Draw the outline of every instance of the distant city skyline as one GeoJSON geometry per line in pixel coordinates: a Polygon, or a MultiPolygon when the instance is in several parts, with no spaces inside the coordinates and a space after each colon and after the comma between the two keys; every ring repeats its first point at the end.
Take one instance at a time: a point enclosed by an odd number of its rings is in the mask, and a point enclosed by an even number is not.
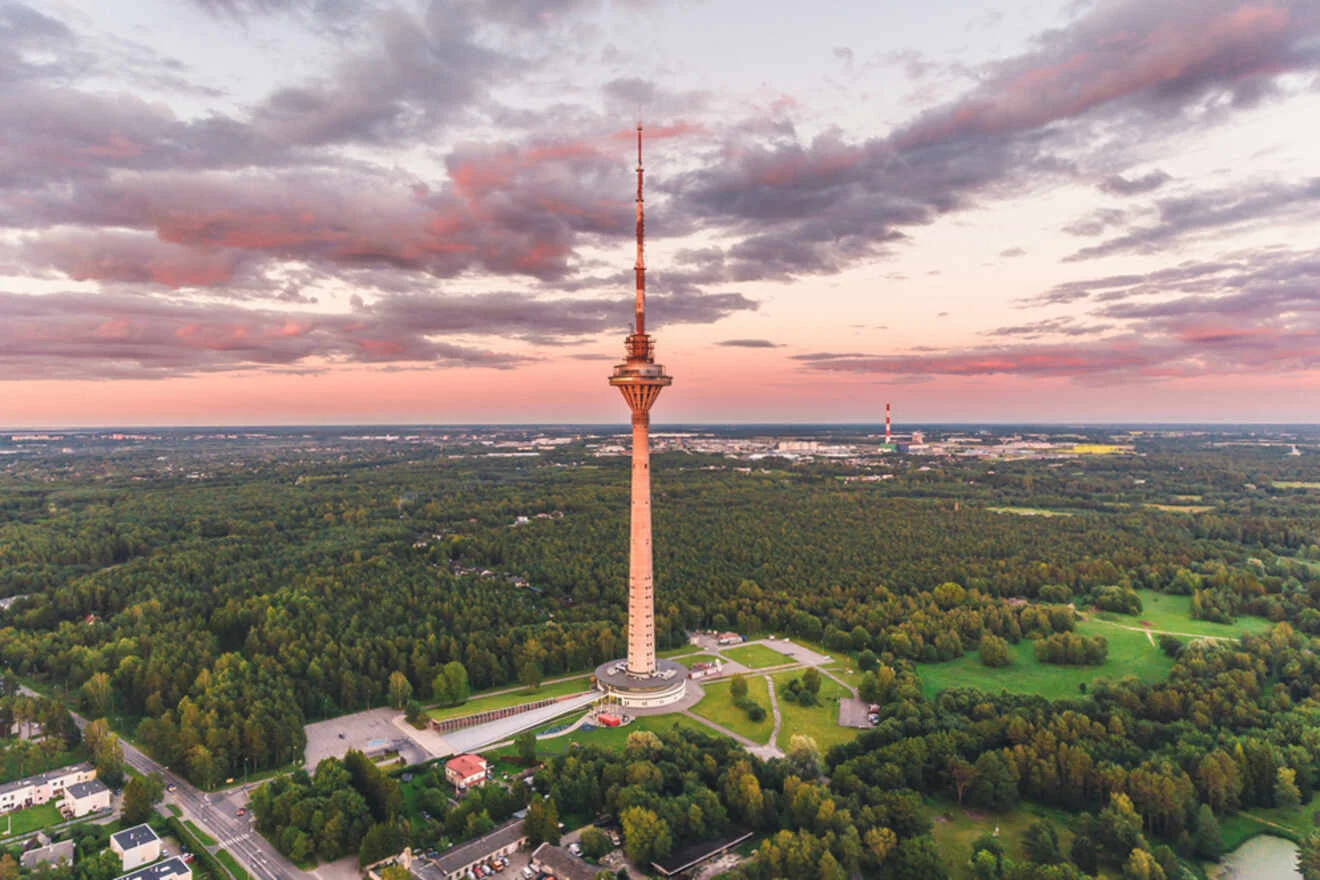
{"type": "Polygon", "coordinates": [[[648,317],[682,376],[654,409],[653,424],[878,423],[892,401],[896,428],[916,423],[1316,423],[1320,410],[1320,7],[1304,0],[994,3],[975,9],[943,0],[912,6],[627,0],[454,0],[347,3],[336,0],[172,0],[24,3],[0,0],[0,124],[0,401],[0,427],[621,423],[617,395],[604,384],[632,315],[633,125],[647,124],[648,317]]]}

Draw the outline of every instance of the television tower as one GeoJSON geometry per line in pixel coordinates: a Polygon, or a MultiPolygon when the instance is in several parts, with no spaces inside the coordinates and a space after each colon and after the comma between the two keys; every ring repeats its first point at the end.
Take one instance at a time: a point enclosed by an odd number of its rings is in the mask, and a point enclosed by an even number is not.
{"type": "Polygon", "coordinates": [[[642,127],[639,122],[637,129],[638,162],[637,166],[635,292],[635,328],[626,340],[626,360],[615,367],[609,383],[620,390],[631,411],[632,434],[627,674],[637,678],[656,674],[651,501],[649,448],[649,412],[662,389],[673,382],[662,366],[654,362],[654,341],[645,331],[645,286],[642,127]]]}
{"type": "Polygon", "coordinates": [[[888,444],[891,442],[891,420],[890,403],[887,402],[885,412],[885,443],[888,444]]]}

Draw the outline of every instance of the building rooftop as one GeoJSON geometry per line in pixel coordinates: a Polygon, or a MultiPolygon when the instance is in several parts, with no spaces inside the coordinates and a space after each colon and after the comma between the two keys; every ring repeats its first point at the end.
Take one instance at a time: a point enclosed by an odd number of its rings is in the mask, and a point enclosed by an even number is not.
{"type": "Polygon", "coordinates": [[[65,792],[70,796],[74,798],[83,798],[109,790],[107,786],[97,778],[86,782],[76,783],[66,787],[65,792]]]}
{"type": "Polygon", "coordinates": [[[465,778],[485,772],[488,765],[486,760],[476,754],[460,754],[446,762],[446,770],[452,770],[465,778]]]}
{"type": "Polygon", "coordinates": [[[72,865],[74,861],[75,845],[72,839],[51,844],[22,853],[20,857],[20,863],[23,868],[30,869],[43,862],[54,864],[62,860],[72,865]]]}
{"type": "Polygon", "coordinates": [[[75,773],[93,771],[92,765],[85,762],[79,763],[27,777],[7,783],[0,784],[0,794],[31,786],[40,785],[66,776],[75,773]]]}
{"type": "Polygon", "coordinates": [[[443,853],[434,860],[434,864],[444,876],[463,868],[525,838],[524,821],[516,818],[504,824],[485,836],[452,848],[443,853]]]}
{"type": "Polygon", "coordinates": [[[141,824],[116,833],[112,835],[112,840],[124,851],[160,840],[154,831],[147,824],[141,824]]]}
{"type": "Polygon", "coordinates": [[[185,862],[179,857],[171,857],[120,876],[117,880],[169,880],[182,876],[191,876],[191,870],[185,862]]]}
{"type": "Polygon", "coordinates": [[[652,862],[652,867],[665,877],[669,877],[692,868],[700,863],[732,848],[753,836],[753,832],[735,827],[721,837],[705,841],[700,841],[687,845],[672,853],[663,862],[652,862]]]}
{"type": "Polygon", "coordinates": [[[532,862],[551,874],[558,880],[593,880],[599,870],[562,848],[543,842],[532,854],[532,862]]]}

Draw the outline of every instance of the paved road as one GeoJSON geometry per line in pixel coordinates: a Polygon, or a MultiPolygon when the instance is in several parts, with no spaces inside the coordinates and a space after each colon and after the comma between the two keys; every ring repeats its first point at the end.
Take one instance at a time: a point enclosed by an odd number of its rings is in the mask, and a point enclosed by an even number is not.
{"type": "MultiPolygon", "coordinates": [[[[121,749],[126,763],[141,774],[160,773],[167,787],[173,785],[176,790],[166,793],[164,802],[177,804],[187,818],[232,854],[243,868],[258,880],[301,880],[311,877],[291,863],[252,828],[250,815],[236,816],[235,811],[247,803],[246,786],[210,794],[200,791],[183,778],[173,773],[121,738],[121,749]]],[[[88,721],[75,713],[70,713],[81,730],[88,721]]],[[[37,692],[22,688],[28,695],[41,696],[37,692]]]]}

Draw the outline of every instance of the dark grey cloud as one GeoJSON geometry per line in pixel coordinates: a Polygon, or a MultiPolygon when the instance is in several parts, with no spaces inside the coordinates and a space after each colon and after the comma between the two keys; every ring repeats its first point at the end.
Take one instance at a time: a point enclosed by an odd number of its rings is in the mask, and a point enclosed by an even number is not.
{"type": "Polygon", "coordinates": [[[1094,335],[1108,330],[1111,325],[1100,325],[1084,323],[1073,317],[1055,317],[1018,325],[1003,326],[986,332],[982,335],[1001,337],[1036,338],[1058,335],[1069,336],[1081,336],[1094,335]]]}
{"type": "Polygon", "coordinates": [[[1252,251],[1141,274],[1114,276],[1060,285],[1035,302],[1089,302],[1086,315],[1059,316],[997,329],[987,335],[1023,341],[936,351],[913,350],[903,354],[821,353],[799,357],[811,369],[883,376],[959,376],[1004,375],[1063,378],[1086,382],[1110,382],[1256,372],[1287,372],[1320,368],[1320,250],[1294,251],[1280,248],[1252,251]]]}
{"type": "MultiPolygon", "coordinates": [[[[513,339],[535,344],[565,344],[615,329],[623,334],[632,315],[629,301],[588,298],[554,299],[511,293],[473,295],[415,294],[386,296],[346,314],[260,309],[123,293],[62,293],[35,295],[0,292],[0,366],[6,379],[157,377],[319,363],[432,364],[506,368],[525,362],[527,357],[449,341],[445,337],[513,339]]],[[[702,296],[657,296],[652,312],[657,326],[692,321],[706,323],[753,304],[733,293],[702,296]]]]}
{"type": "Polygon", "coordinates": [[[1054,122],[1106,110],[1126,112],[1136,109],[1167,115],[1179,113],[1213,95],[1243,104],[1259,98],[1281,73],[1313,71],[1320,65],[1320,14],[1308,0],[1281,0],[1272,4],[1247,5],[1237,0],[1205,0],[1194,4],[1129,1],[1097,4],[1066,26],[1040,34],[1033,51],[986,67],[979,87],[950,105],[926,112],[894,137],[900,146],[946,143],[950,140],[1030,131],[1054,122]]]}
{"type": "Polygon", "coordinates": [[[1083,217],[1063,227],[1062,231],[1068,234],[1080,237],[1093,237],[1101,235],[1108,229],[1125,224],[1130,215],[1129,211],[1115,208],[1098,209],[1083,217]]]}
{"type": "Polygon", "coordinates": [[[1161,252],[1189,238],[1265,223],[1276,223],[1288,220],[1312,220],[1320,217],[1320,177],[1296,182],[1251,183],[1175,198],[1157,200],[1155,204],[1158,222],[1153,225],[1141,227],[1096,245],[1084,248],[1067,257],[1066,261],[1078,261],[1122,254],[1147,254],[1161,252]]]}
{"type": "Polygon", "coordinates": [[[782,344],[771,341],[767,339],[753,338],[740,338],[718,341],[716,345],[728,347],[753,348],[773,348],[782,347],[782,344]]]}
{"type": "Polygon", "coordinates": [[[1156,169],[1143,175],[1131,178],[1120,175],[1112,175],[1101,181],[1098,187],[1101,191],[1113,195],[1134,195],[1141,194],[1155,190],[1170,181],[1172,177],[1161,169],[1156,169]]]}

